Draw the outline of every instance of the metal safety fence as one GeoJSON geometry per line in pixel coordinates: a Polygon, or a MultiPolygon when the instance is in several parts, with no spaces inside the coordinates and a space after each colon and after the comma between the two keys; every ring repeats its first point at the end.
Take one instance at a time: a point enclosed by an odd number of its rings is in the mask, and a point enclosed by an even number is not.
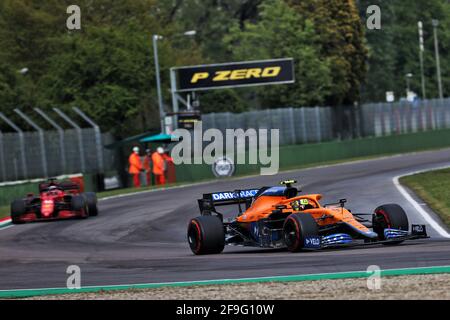
{"type": "Polygon", "coordinates": [[[438,99],[434,100],[417,101],[412,103],[407,102],[368,104],[363,106],[363,130],[364,136],[382,136],[396,134],[412,133],[431,130],[450,128],[450,99],[438,99]]]}
{"type": "MultiPolygon", "coordinates": [[[[280,145],[305,144],[365,137],[377,137],[450,128],[450,99],[409,102],[365,104],[360,106],[297,108],[285,108],[251,111],[237,114],[229,113],[210,113],[202,116],[203,130],[218,129],[226,136],[226,129],[279,129],[280,145]]],[[[73,110],[91,127],[84,129],[56,108],[54,110],[65,122],[67,128],[63,129],[59,122],[54,121],[39,109],[34,109],[56,130],[43,130],[19,110],[15,110],[35,131],[24,131],[0,112],[0,120],[3,124],[0,128],[0,182],[22,180],[76,173],[101,173],[117,170],[117,153],[103,147],[115,141],[110,133],[101,133],[99,127],[78,109],[73,110]],[[9,131],[1,131],[5,124],[9,127],[9,131]]]]}
{"type": "Polygon", "coordinates": [[[245,129],[279,129],[280,145],[311,143],[321,141],[331,140],[333,135],[332,116],[332,109],[329,107],[317,107],[313,108],[290,108],[270,109],[258,111],[253,111],[236,114],[230,113],[215,113],[207,114],[202,117],[203,125],[203,130],[214,128],[219,130],[225,135],[226,129],[245,129]]]}
{"type": "Polygon", "coordinates": [[[0,127],[3,131],[0,131],[0,181],[14,181],[56,176],[65,174],[80,173],[103,173],[109,170],[114,170],[114,153],[104,148],[103,145],[114,142],[110,133],[101,133],[99,128],[96,124],[77,108],[73,110],[92,127],[84,129],[59,109],[53,110],[74,129],[63,128],[61,123],[55,121],[40,109],[35,109],[55,130],[45,130],[33,119],[19,110],[14,110],[22,119],[32,127],[35,131],[25,131],[17,124],[0,112],[0,120],[15,132],[4,131],[4,125],[0,127]]]}
{"type": "Polygon", "coordinates": [[[382,136],[440,129],[450,128],[450,99],[432,100],[409,102],[366,104],[360,106],[285,108],[253,111],[236,114],[230,113],[212,113],[203,115],[202,120],[203,130],[214,128],[219,129],[225,135],[226,129],[280,129],[280,145],[312,143],[375,136],[382,136]]]}
{"type": "MultiPolygon", "coordinates": [[[[56,176],[64,174],[77,173],[93,173],[100,172],[101,168],[97,156],[97,147],[93,138],[96,135],[94,129],[89,128],[81,129],[81,143],[83,151],[80,153],[78,132],[72,129],[64,130],[62,139],[64,144],[60,145],[61,137],[57,131],[44,131],[44,150],[42,150],[40,142],[40,137],[38,132],[23,132],[24,145],[22,150],[19,133],[2,133],[0,140],[3,147],[0,146],[0,163],[0,181],[13,181],[36,178],[56,176]],[[45,154],[45,163],[42,159],[43,154],[45,154]]],[[[112,157],[107,150],[102,150],[103,156],[106,161],[103,165],[105,169],[111,170],[112,164],[112,157]]],[[[112,139],[109,134],[102,134],[102,141],[111,141],[112,139]]]]}

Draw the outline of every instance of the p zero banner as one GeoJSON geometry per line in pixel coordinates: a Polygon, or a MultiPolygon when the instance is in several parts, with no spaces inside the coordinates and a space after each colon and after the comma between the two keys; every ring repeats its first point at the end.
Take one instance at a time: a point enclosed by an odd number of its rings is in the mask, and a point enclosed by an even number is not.
{"type": "Polygon", "coordinates": [[[197,66],[174,68],[178,73],[178,92],[215,89],[235,87],[293,83],[295,82],[293,59],[278,59],[276,60],[253,61],[197,66]]]}

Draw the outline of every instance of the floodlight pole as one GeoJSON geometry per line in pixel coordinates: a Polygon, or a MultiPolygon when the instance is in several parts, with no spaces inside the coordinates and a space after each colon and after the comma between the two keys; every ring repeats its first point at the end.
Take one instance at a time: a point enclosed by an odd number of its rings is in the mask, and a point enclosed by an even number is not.
{"type": "Polygon", "coordinates": [[[419,39],[419,47],[420,59],[421,77],[422,95],[422,99],[425,100],[426,98],[425,75],[424,77],[424,46],[423,29],[423,25],[422,21],[418,21],[419,39]]]}
{"type": "MultiPolygon", "coordinates": [[[[165,118],[166,114],[164,109],[162,91],[161,86],[160,69],[158,53],[158,48],[157,41],[163,39],[163,37],[159,35],[153,35],[152,40],[153,38],[153,44],[154,58],[156,78],[159,109],[161,128],[161,133],[166,133],[165,122],[165,118]]],[[[197,34],[196,30],[190,30],[185,32],[180,36],[186,36],[191,37],[197,34]]],[[[174,82],[173,74],[173,70],[171,68],[171,85],[173,89],[174,82]]],[[[175,104],[173,101],[174,106],[173,112],[175,113],[178,112],[178,104],[175,109],[175,104]]],[[[172,101],[173,100],[174,101],[174,93],[172,89],[172,101]]]]}
{"type": "Polygon", "coordinates": [[[170,71],[171,88],[172,100],[172,104],[173,112],[175,113],[179,112],[179,107],[177,89],[177,81],[176,72],[174,68],[171,68],[170,71]]]}
{"type": "Polygon", "coordinates": [[[441,72],[440,58],[439,49],[439,45],[438,38],[437,29],[439,25],[439,21],[433,18],[432,22],[434,31],[434,40],[435,48],[437,76],[439,94],[439,98],[442,99],[444,98],[443,93],[442,81],[441,72]]]}
{"type": "Polygon", "coordinates": [[[159,110],[161,129],[161,133],[165,133],[165,127],[164,123],[165,117],[165,113],[163,104],[163,100],[161,87],[160,70],[157,41],[163,39],[163,37],[158,35],[153,35],[153,48],[154,54],[155,72],[156,76],[157,92],[158,98],[159,110]]]}

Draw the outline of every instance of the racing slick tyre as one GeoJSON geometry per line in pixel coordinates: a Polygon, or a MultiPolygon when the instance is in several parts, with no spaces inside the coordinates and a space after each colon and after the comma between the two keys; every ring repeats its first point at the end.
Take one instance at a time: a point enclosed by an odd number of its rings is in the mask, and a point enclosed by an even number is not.
{"type": "Polygon", "coordinates": [[[89,216],[96,216],[98,215],[97,198],[96,194],[93,192],[87,192],[83,194],[85,198],[87,204],[89,216]]]}
{"type": "Polygon", "coordinates": [[[11,204],[11,222],[14,224],[23,224],[24,222],[20,219],[22,215],[26,213],[26,204],[24,200],[14,200],[11,204]]]}
{"type": "Polygon", "coordinates": [[[88,217],[88,210],[86,201],[84,197],[80,195],[76,195],[72,197],[71,202],[71,207],[73,211],[77,211],[81,212],[80,218],[84,219],[88,217]]]}
{"type": "MultiPolygon", "coordinates": [[[[372,219],[373,229],[374,232],[377,233],[380,240],[386,240],[384,233],[384,230],[388,228],[391,229],[396,229],[405,231],[409,231],[409,223],[408,218],[405,212],[402,207],[396,204],[386,204],[376,208],[372,219]]],[[[400,243],[404,241],[391,241],[393,242],[383,243],[386,245],[394,245],[400,243]]]]}
{"type": "Polygon", "coordinates": [[[318,228],[317,224],[315,220],[311,215],[303,213],[297,214],[292,214],[287,217],[284,223],[283,228],[283,234],[284,240],[288,250],[292,252],[297,252],[301,250],[305,247],[305,241],[307,237],[318,237],[318,228]]]}
{"type": "Polygon", "coordinates": [[[189,244],[192,251],[195,255],[212,254],[217,254],[223,251],[225,244],[225,233],[223,223],[218,217],[212,216],[200,216],[191,220],[188,227],[188,231],[187,235],[189,244]]]}

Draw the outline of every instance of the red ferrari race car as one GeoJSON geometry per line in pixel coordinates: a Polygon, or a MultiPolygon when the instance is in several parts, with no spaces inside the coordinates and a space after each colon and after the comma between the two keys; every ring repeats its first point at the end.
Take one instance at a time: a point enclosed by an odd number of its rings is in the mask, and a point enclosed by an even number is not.
{"type": "Polygon", "coordinates": [[[90,192],[81,193],[79,184],[70,181],[58,181],[55,179],[49,179],[48,182],[39,184],[39,195],[37,196],[31,193],[26,196],[26,198],[14,200],[11,204],[11,219],[13,224],[20,224],[35,221],[44,221],[61,219],[76,218],[84,219],[89,217],[98,215],[97,201],[96,193],[90,192]]]}

